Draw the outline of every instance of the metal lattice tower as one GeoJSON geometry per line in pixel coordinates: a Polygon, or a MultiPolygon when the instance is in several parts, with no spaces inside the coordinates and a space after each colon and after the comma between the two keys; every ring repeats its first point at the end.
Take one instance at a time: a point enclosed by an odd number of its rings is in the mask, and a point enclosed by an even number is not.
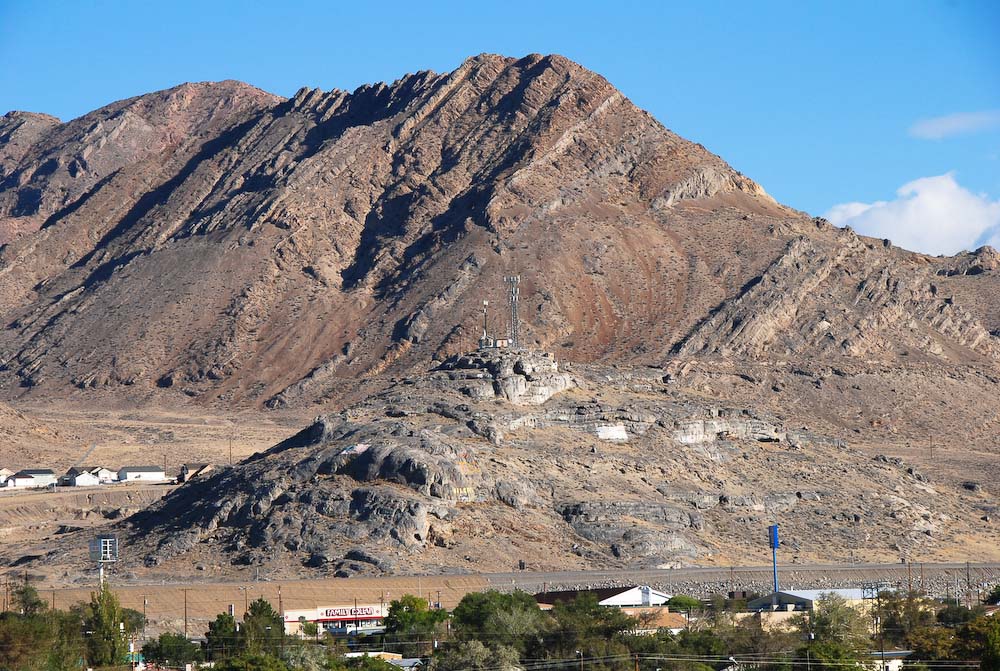
{"type": "Polygon", "coordinates": [[[520,276],[506,276],[505,281],[509,286],[509,293],[508,298],[510,314],[510,319],[509,334],[511,347],[517,348],[520,346],[519,333],[518,310],[519,288],[520,276]]]}

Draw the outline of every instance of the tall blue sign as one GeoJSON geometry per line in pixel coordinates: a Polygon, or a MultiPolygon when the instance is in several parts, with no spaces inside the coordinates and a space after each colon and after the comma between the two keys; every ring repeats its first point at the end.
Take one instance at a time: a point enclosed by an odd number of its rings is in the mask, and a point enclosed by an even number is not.
{"type": "Polygon", "coordinates": [[[779,590],[778,575],[777,569],[776,554],[780,544],[778,531],[779,525],[775,524],[768,527],[769,545],[772,550],[773,581],[774,591],[776,594],[779,590]]]}

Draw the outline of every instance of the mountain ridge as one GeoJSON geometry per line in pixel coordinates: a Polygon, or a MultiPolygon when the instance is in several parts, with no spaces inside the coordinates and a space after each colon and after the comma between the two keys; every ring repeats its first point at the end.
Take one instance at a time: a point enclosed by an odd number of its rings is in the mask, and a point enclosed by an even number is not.
{"type": "MultiPolygon", "coordinates": [[[[0,148],[0,216],[18,234],[0,247],[0,400],[26,404],[318,409],[321,417],[293,438],[177,492],[119,527],[147,551],[135,570],[184,572],[199,557],[223,571],[265,564],[288,575],[491,567],[527,551],[556,567],[652,566],[735,561],[757,551],[752,539],[779,515],[802,557],[953,558],[969,543],[979,557],[996,559],[995,485],[974,475],[994,467],[1000,447],[1000,262],[992,249],[939,258],[910,252],[783,206],[713,153],[672,133],[599,76],[561,57],[480,55],[446,75],[423,71],[349,92],[304,88],[285,100],[231,86],[232,95],[151,96],[187,118],[142,125],[112,105],[71,141],[39,151],[0,148]],[[478,351],[484,299],[502,306],[509,275],[520,275],[522,351],[478,351]],[[69,166],[86,146],[88,165],[107,166],[75,184],[69,166]]],[[[490,334],[507,332],[506,309],[485,314],[490,334]]]]}

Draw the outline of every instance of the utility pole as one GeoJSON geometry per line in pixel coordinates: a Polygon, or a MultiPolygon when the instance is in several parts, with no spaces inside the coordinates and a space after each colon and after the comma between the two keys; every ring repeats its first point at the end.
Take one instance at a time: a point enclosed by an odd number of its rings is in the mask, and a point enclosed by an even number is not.
{"type": "Polygon", "coordinates": [[[972,601],[971,572],[971,569],[969,560],[966,563],[967,593],[967,606],[970,610],[973,606],[972,601]]]}
{"type": "Polygon", "coordinates": [[[147,610],[147,606],[148,602],[147,599],[147,595],[143,594],[143,615],[142,636],[144,641],[146,638],[146,630],[147,610]]]}
{"type": "Polygon", "coordinates": [[[184,601],[184,636],[186,640],[188,636],[188,606],[187,599],[188,589],[183,589],[184,601]]]}
{"type": "Polygon", "coordinates": [[[233,464],[233,439],[232,434],[230,431],[229,440],[229,465],[232,466],[233,464]]]}

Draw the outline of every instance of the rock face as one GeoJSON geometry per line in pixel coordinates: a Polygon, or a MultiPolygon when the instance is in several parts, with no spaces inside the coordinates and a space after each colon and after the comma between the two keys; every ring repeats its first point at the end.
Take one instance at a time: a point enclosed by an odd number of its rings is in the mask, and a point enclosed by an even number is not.
{"type": "Polygon", "coordinates": [[[438,370],[447,371],[449,379],[463,381],[462,392],[476,400],[498,397],[518,405],[542,405],[555,394],[570,388],[574,384],[570,375],[558,371],[558,365],[550,353],[536,353],[532,351],[496,349],[490,348],[466,355],[455,355],[439,365],[438,370]]]}
{"type": "Polygon", "coordinates": [[[387,389],[343,410],[322,416],[298,435],[231,468],[180,487],[161,502],[123,522],[121,532],[146,553],[128,561],[154,572],[183,573],[200,561],[259,566],[277,576],[307,572],[338,575],[418,570],[509,570],[518,557],[529,556],[535,567],[656,567],[765,560],[765,527],[780,516],[785,547],[800,560],[847,560],[856,554],[873,560],[968,551],[960,539],[972,532],[995,538],[996,531],[974,530],[987,494],[965,482],[934,484],[901,457],[872,457],[838,437],[789,426],[776,415],[712,404],[699,394],[639,370],[623,377],[621,369],[575,365],[572,386],[530,405],[500,394],[470,394],[468,371],[485,371],[491,384],[528,369],[555,374],[552,355],[486,350],[458,356],[427,372],[398,380],[387,389]],[[618,416],[628,442],[609,441],[594,433],[595,424],[618,416]]]}

